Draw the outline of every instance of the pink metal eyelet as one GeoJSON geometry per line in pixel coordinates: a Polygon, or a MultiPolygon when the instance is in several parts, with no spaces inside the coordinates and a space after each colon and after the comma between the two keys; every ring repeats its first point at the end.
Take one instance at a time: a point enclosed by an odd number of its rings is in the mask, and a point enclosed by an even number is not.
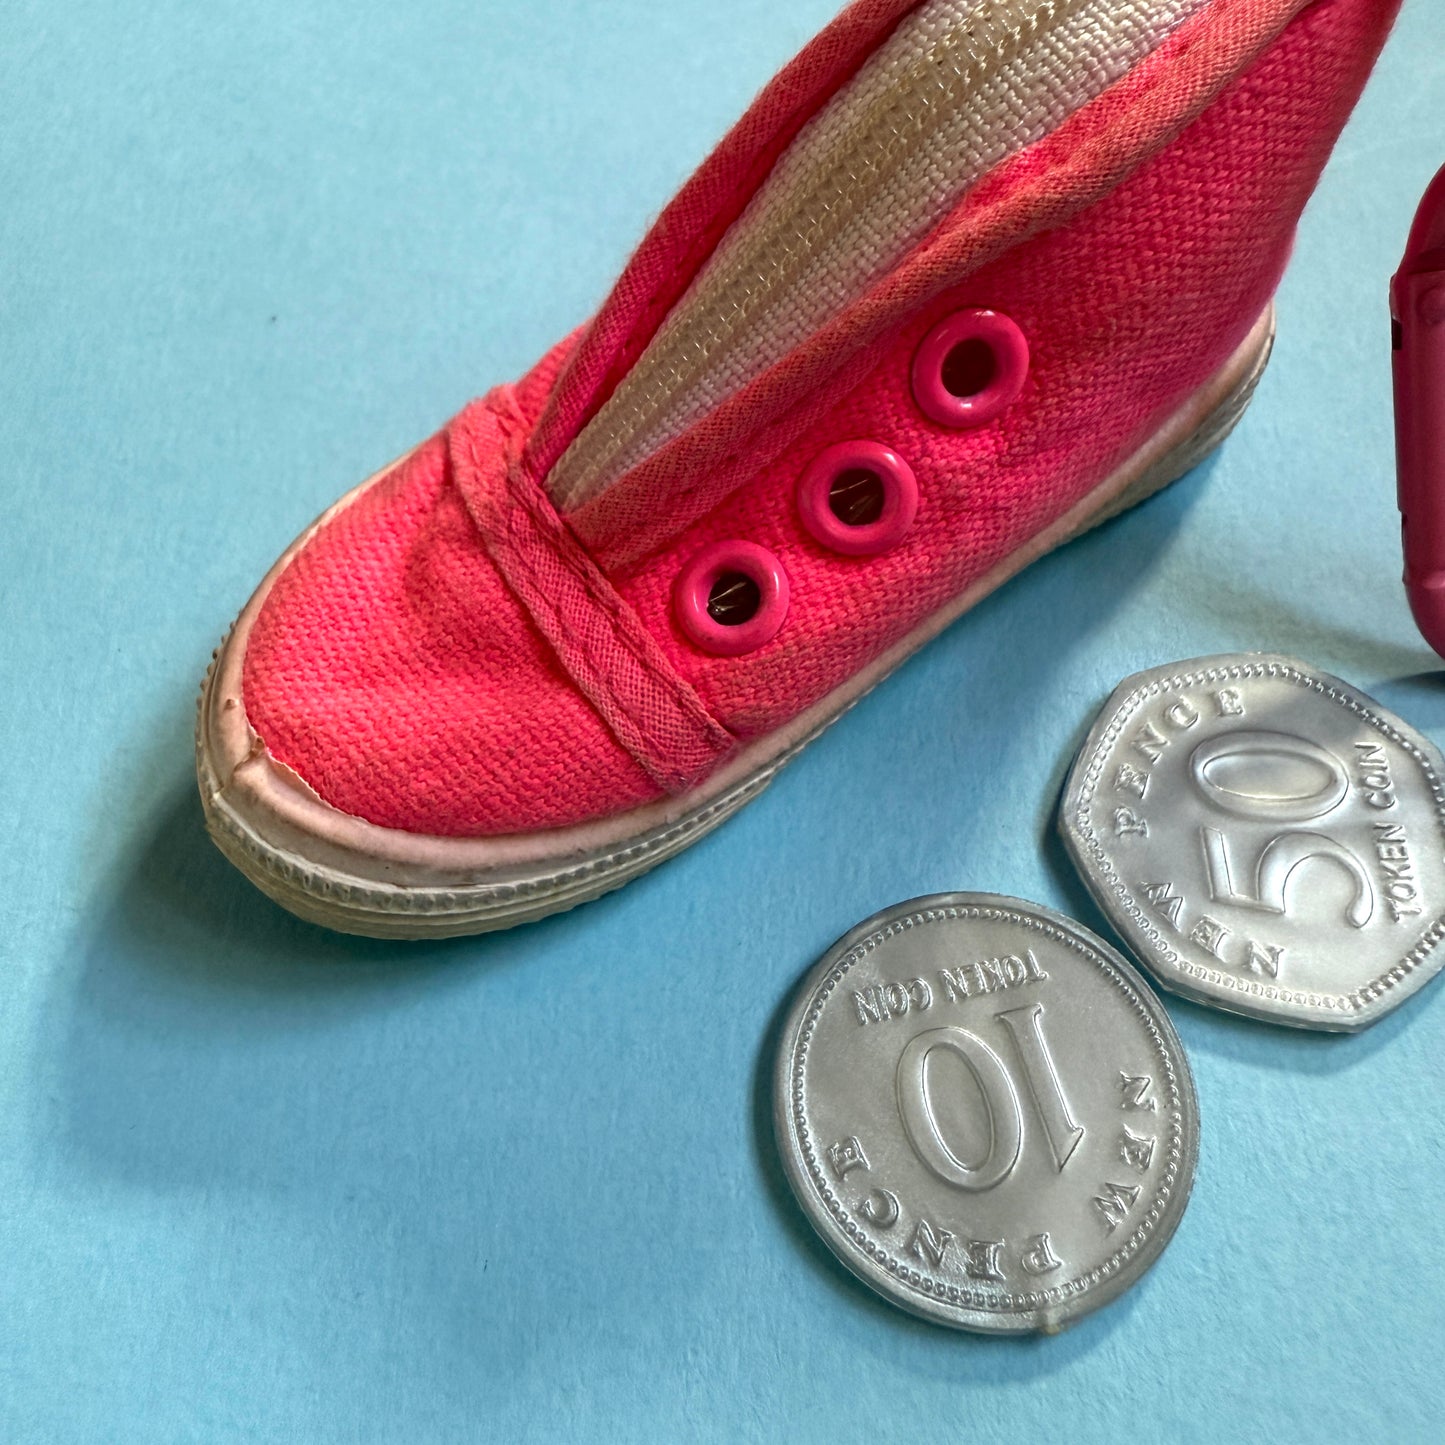
{"type": "Polygon", "coordinates": [[[822,545],[843,555],[858,556],[879,553],[895,545],[910,529],[918,507],[918,487],[914,472],[904,459],[887,447],[868,441],[847,441],[827,448],[809,465],[798,485],[796,500],[801,519],[809,533],[822,545]]]}
{"type": "Polygon", "coordinates": [[[1030,356],[1027,340],[1019,326],[1009,318],[993,310],[965,310],[945,318],[928,333],[916,352],[912,368],[912,388],[917,405],[931,420],[951,428],[975,428],[993,421],[1019,397],[1028,376],[1030,356]]]}
{"type": "Polygon", "coordinates": [[[759,545],[738,539],[710,544],[689,561],[678,576],[674,588],[674,608],[679,625],[690,640],[704,651],[721,656],[737,656],[759,648],[775,637],[785,620],[789,603],[789,583],[778,557],[759,545]]]}

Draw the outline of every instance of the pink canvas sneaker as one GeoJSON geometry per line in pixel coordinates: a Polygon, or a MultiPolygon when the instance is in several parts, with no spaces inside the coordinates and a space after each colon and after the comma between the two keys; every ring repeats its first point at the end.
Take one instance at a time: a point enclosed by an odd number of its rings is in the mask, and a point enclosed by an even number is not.
{"type": "Polygon", "coordinates": [[[596,318],[513,385],[497,387],[403,459],[352,491],[299,538],[264,579],[218,654],[203,691],[196,747],[209,831],[247,876],[294,913],[336,928],[381,936],[443,935],[506,927],[602,894],[680,850],[756,795],[789,757],[923,642],[1035,557],[1176,478],[1223,438],[1246,405],[1271,344],[1271,301],[1300,211],[1385,37],[1397,0],[858,0],[775,79],[655,224],[596,318]]]}

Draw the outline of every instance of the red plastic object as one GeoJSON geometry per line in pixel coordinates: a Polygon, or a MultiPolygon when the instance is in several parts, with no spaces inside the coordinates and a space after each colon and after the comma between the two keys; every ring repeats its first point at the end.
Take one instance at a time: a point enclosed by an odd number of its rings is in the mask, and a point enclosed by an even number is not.
{"type": "Polygon", "coordinates": [[[1391,283],[1399,509],[1402,515],[1405,586],[1413,615],[1422,634],[1439,655],[1445,656],[1445,172],[1443,168],[1428,188],[1414,222],[1400,268],[1391,283]]]}

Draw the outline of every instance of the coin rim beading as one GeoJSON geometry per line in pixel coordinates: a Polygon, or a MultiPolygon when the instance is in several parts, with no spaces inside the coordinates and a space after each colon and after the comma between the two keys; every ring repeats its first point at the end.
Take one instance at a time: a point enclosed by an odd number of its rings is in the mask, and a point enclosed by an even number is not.
{"type": "MultiPolygon", "coordinates": [[[[1077,763],[1066,786],[1063,819],[1066,839],[1085,848],[1102,877],[1081,862],[1081,870],[1092,888],[1108,887],[1114,902],[1150,946],[1140,962],[1169,968],[1195,984],[1188,990],[1175,979],[1160,977],[1206,1003],[1229,1003],[1232,995],[1268,1019],[1289,1022],[1308,1016],[1286,1012],[1289,1008],[1323,1010],[1321,1021],[1347,1027],[1369,1021],[1385,1011],[1373,1006],[1416,973],[1445,935],[1445,914],[1438,915],[1418,937],[1413,947],[1392,966],[1347,994],[1291,989],[1236,977],[1192,960],[1171,945],[1133,896],[1097,833],[1091,815],[1099,783],[1119,738],[1147,699],[1219,682],[1272,678],[1298,685],[1344,707],[1410,757],[1425,774],[1438,824],[1445,833],[1445,787],[1424,739],[1411,737],[1371,709],[1365,696],[1340,679],[1287,659],[1269,656],[1256,659],[1202,660],[1188,671],[1151,670],[1124,681],[1114,694],[1129,688],[1103,729],[1100,724],[1111,708],[1108,703],[1081,749],[1079,762],[1089,757],[1081,772],[1077,763]]],[[[1410,993],[1431,975],[1414,982],[1410,993]]]]}
{"type": "Polygon", "coordinates": [[[1177,1187],[1186,1162],[1197,1156],[1197,1107],[1188,1107],[1193,1098],[1192,1078],[1186,1095],[1170,1050],[1172,1042],[1187,1077],[1188,1069],[1181,1045],[1161,1031],[1144,997],[1117,964],[1079,932],[1001,903],[953,903],[924,907],[893,918],[853,944],[814,987],[800,1026],[793,1031],[788,1072],[788,1111],[791,1128],[813,1186],[842,1238],[870,1264],[886,1270],[893,1280],[915,1292],[927,1316],[952,1324],[982,1322],[939,1313],[940,1305],[1010,1322],[1063,1305],[1059,1320],[1088,1307],[1079,1303],[1105,1281],[1113,1278],[1156,1237],[1161,1220],[1170,1224],[1158,1246],[1162,1250],[1182,1214],[1192,1185],[1192,1172],[1181,1191],[1177,1187]],[[851,969],[894,935],[927,923],[972,921],[1018,923],[1079,954],[1096,965],[1124,996],[1144,1025],[1167,1078],[1170,1133],[1166,1172],[1144,1216],[1124,1245],[1100,1264],[1050,1289],[1022,1294],[959,1287],[893,1256],[844,1207],[823,1173],[805,1111],[806,1066],[815,1028],[831,996],[851,969]],[[1167,1213],[1177,1194],[1183,1197],[1171,1219],[1167,1213]],[[1194,1138],[1188,1137],[1191,1118],[1195,1123],[1194,1138]]]}

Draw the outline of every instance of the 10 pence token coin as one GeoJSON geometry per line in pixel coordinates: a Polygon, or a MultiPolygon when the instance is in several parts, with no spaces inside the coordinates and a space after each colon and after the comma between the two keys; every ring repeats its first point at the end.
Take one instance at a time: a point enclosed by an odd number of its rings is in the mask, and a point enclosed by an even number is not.
{"type": "Polygon", "coordinates": [[[897,905],[860,924],[835,944],[804,980],[783,1031],[775,1076],[775,1122],[785,1170],[807,1216],[840,1261],[889,1301],[934,1322],[986,1332],[1051,1331],[1118,1296],[1155,1261],[1179,1223],[1189,1196],[1197,1155],[1197,1105],[1191,1074],[1173,1027],[1149,987],[1116,951],[1072,921],[1039,906],[991,894],[936,895],[897,905]]]}
{"type": "Polygon", "coordinates": [[[1431,743],[1371,698],[1337,678],[1283,655],[1245,654],[1198,659],[1142,672],[1119,685],[1091,730],[1066,784],[1059,821],[1067,847],[1094,897],[1130,949],[1163,986],[1215,1007],[1285,1024],[1335,1031],[1362,1029],[1399,1005],[1440,969],[1445,928],[1445,760],[1431,743]]]}

